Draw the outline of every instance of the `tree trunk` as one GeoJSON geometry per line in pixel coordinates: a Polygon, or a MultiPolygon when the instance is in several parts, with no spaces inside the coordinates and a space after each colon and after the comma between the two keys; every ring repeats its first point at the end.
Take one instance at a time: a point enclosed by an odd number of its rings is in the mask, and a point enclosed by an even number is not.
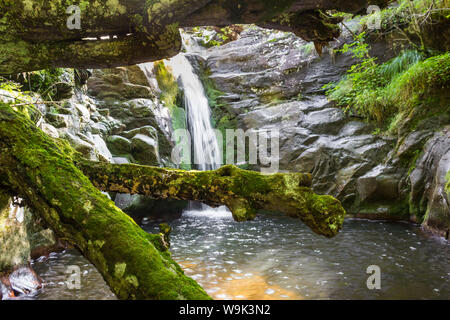
{"type": "MultiPolygon", "coordinates": [[[[96,188],[74,163],[74,151],[63,140],[57,143],[35,126],[26,116],[16,111],[8,104],[0,103],[0,188],[10,194],[24,199],[26,204],[48,224],[60,238],[67,241],[79,249],[82,254],[94,264],[116,295],[122,299],[205,299],[210,298],[196,282],[185,276],[181,268],[171,259],[162,234],[152,235],[145,232],[96,188]]],[[[340,203],[332,197],[315,195],[308,186],[311,182],[311,176],[303,174],[276,174],[267,176],[227,166],[215,171],[201,172],[195,171],[191,172],[133,165],[117,165],[76,161],[78,165],[101,190],[149,195],[155,198],[168,198],[197,200],[213,205],[227,204],[237,220],[246,220],[254,218],[257,209],[277,210],[301,219],[313,230],[328,237],[334,236],[342,226],[345,212],[340,203]]]]}
{"type": "Polygon", "coordinates": [[[209,297],[195,281],[184,275],[182,269],[172,260],[161,235],[152,235],[145,232],[129,217],[116,207],[114,203],[93,186],[80,170],[75,167],[70,156],[64,153],[67,149],[58,145],[24,116],[15,111],[8,105],[0,103],[0,188],[12,195],[20,196],[33,211],[41,217],[60,237],[78,248],[83,255],[93,263],[116,295],[121,299],[208,299],[209,297]]]}
{"type": "Polygon", "coordinates": [[[112,1],[108,0],[84,1],[63,0],[56,3],[49,0],[20,0],[10,1],[0,0],[0,74],[13,74],[52,67],[97,68],[108,68],[157,60],[173,56],[179,52],[181,43],[178,27],[213,25],[222,26],[238,23],[254,23],[267,27],[293,32],[306,40],[321,44],[331,41],[339,35],[338,19],[328,17],[323,11],[334,9],[347,12],[365,11],[369,4],[386,4],[389,0],[318,0],[314,1],[294,0],[273,1],[257,0],[225,1],[221,0],[125,1],[112,1]],[[72,13],[65,12],[72,4],[80,7],[80,29],[69,30],[67,22],[72,13]],[[105,36],[110,36],[110,39],[100,40],[105,36]]]}
{"type": "Polygon", "coordinates": [[[330,196],[321,196],[314,193],[311,189],[311,175],[300,173],[280,173],[269,175],[263,175],[257,172],[243,170],[231,165],[226,166],[214,171],[185,171],[181,170],[134,165],[122,165],[85,161],[81,161],[77,165],[98,189],[103,191],[145,195],[157,199],[169,198],[174,199],[199,201],[212,206],[226,205],[232,212],[234,219],[238,221],[245,221],[254,219],[258,210],[278,211],[301,220],[316,233],[329,237],[335,236],[341,228],[344,219],[345,211],[338,200],[330,196]]]}

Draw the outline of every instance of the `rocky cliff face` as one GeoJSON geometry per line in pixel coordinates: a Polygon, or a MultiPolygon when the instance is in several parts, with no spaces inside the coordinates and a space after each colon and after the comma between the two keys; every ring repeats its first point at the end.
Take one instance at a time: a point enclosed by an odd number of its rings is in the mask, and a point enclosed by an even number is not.
{"type": "MultiPolygon", "coordinates": [[[[237,40],[219,47],[198,50],[192,37],[189,58],[203,82],[210,99],[214,122],[217,127],[250,130],[278,129],[280,133],[280,168],[284,171],[311,172],[314,178],[313,183],[316,192],[337,196],[351,215],[381,219],[409,219],[421,223],[425,228],[449,239],[450,221],[449,171],[450,167],[450,115],[444,114],[425,119],[404,119],[416,122],[414,131],[405,131],[394,137],[375,135],[373,125],[347,115],[324,97],[322,86],[331,81],[339,80],[353,62],[349,55],[334,55],[331,51],[351,39],[347,32],[319,57],[311,45],[289,33],[270,31],[252,27],[246,29],[237,40]]],[[[64,138],[87,159],[110,162],[171,166],[170,155],[173,146],[172,123],[168,108],[159,100],[160,92],[151,63],[144,66],[97,70],[93,71],[85,86],[74,93],[65,92],[64,99],[53,104],[38,105],[42,116],[38,123],[39,127],[54,138],[64,138]]],[[[52,232],[40,224],[29,211],[13,204],[11,199],[0,200],[0,243],[3,249],[0,259],[0,270],[15,270],[0,282],[0,290],[5,297],[13,290],[25,292],[39,286],[39,281],[30,269],[23,269],[32,257],[41,255],[57,248],[58,243],[52,232]],[[24,279],[23,274],[31,280],[21,287],[13,281],[24,279]]],[[[155,201],[144,197],[112,194],[118,206],[133,215],[154,214],[164,212],[178,216],[187,203],[174,201],[155,201]]],[[[384,62],[395,54],[387,42],[373,42],[373,54],[384,62]]]]}
{"type": "MultiPolygon", "coordinates": [[[[84,158],[96,161],[123,163],[135,163],[159,166],[174,166],[169,160],[173,144],[171,119],[167,109],[159,100],[159,89],[153,80],[152,69],[133,66],[124,68],[97,70],[93,71],[84,87],[75,88],[73,77],[67,77],[68,73],[64,75],[66,83],[65,93],[59,102],[36,105],[41,116],[37,123],[42,130],[54,138],[67,140],[84,158]]],[[[60,243],[51,230],[46,228],[27,208],[19,205],[20,199],[10,199],[0,194],[0,279],[0,299],[32,291],[40,287],[40,279],[29,266],[30,260],[63,248],[64,244],[60,243]]],[[[157,201],[143,197],[117,194],[112,194],[118,206],[134,216],[157,214],[163,211],[176,216],[180,214],[187,203],[172,201],[157,201]]],[[[4,91],[0,97],[7,100],[15,94],[4,91]]]]}
{"type": "MultiPolygon", "coordinates": [[[[280,166],[281,170],[309,172],[313,174],[315,192],[334,195],[341,200],[349,213],[357,216],[381,219],[411,219],[421,223],[448,238],[450,211],[448,193],[445,189],[446,177],[450,165],[448,155],[450,140],[448,131],[449,115],[443,115],[421,120],[413,132],[402,132],[398,137],[378,136],[370,124],[345,114],[341,108],[336,108],[323,94],[322,85],[340,79],[352,63],[351,57],[343,54],[335,55],[332,50],[351,40],[349,33],[344,33],[339,40],[331,44],[322,56],[318,56],[312,45],[288,33],[276,32],[250,27],[243,32],[240,39],[222,46],[194,52],[190,57],[204,81],[208,91],[221,92],[213,107],[215,122],[219,127],[249,130],[276,129],[280,130],[280,166]]],[[[388,43],[380,40],[373,43],[372,53],[382,61],[390,59],[395,54],[388,43]]]]}

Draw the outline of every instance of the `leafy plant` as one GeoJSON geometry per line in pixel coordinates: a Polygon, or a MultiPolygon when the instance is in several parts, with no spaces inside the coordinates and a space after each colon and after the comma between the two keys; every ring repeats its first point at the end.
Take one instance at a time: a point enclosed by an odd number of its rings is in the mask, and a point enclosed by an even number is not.
{"type": "MultiPolygon", "coordinates": [[[[383,64],[379,65],[369,58],[363,58],[353,67],[349,70],[349,74],[342,80],[336,84],[329,84],[325,86],[329,98],[336,101],[339,106],[343,106],[347,112],[365,119],[375,121],[389,133],[393,133],[414,109],[416,114],[439,112],[443,106],[446,113],[449,107],[446,103],[444,97],[450,85],[450,53],[439,55],[426,59],[423,53],[411,50],[403,52],[398,56],[383,64]]],[[[365,51],[364,47],[357,50],[357,57],[362,57],[365,51]]],[[[350,46],[348,48],[356,48],[360,45],[350,46]]]]}
{"type": "Polygon", "coordinates": [[[49,69],[23,73],[18,75],[16,80],[22,84],[23,84],[23,89],[29,91],[37,93],[41,95],[43,99],[53,100],[57,94],[57,85],[62,82],[60,79],[64,72],[64,69],[57,68],[53,68],[49,69]]]}
{"type": "Polygon", "coordinates": [[[366,16],[361,19],[361,25],[366,26],[375,18],[381,22],[381,29],[376,31],[384,35],[395,32],[395,42],[399,43],[403,46],[405,44],[420,51],[426,51],[426,46],[425,41],[427,36],[426,33],[427,26],[435,24],[444,19],[449,19],[450,15],[450,9],[448,6],[448,0],[401,0],[395,2],[388,7],[372,15],[366,16]]]}

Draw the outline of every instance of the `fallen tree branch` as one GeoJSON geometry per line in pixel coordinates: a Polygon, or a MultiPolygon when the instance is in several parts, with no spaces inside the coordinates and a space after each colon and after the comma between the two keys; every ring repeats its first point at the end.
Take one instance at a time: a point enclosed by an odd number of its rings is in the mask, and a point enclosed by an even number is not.
{"type": "Polygon", "coordinates": [[[339,201],[330,196],[321,196],[314,193],[311,188],[311,175],[300,173],[280,173],[269,175],[263,175],[258,172],[243,170],[231,165],[226,166],[214,171],[187,171],[136,165],[121,165],[86,161],[82,161],[77,164],[96,187],[103,191],[145,195],[157,199],[169,198],[174,199],[199,201],[212,206],[226,205],[231,211],[235,220],[240,221],[245,221],[254,219],[259,209],[281,212],[301,220],[316,233],[329,237],[335,236],[342,226],[345,212],[339,201]]]}
{"type": "Polygon", "coordinates": [[[209,299],[208,295],[195,281],[184,275],[183,271],[171,258],[162,240],[162,235],[152,235],[145,232],[110,200],[91,184],[81,171],[74,166],[72,158],[66,154],[64,150],[23,115],[17,112],[9,105],[0,102],[0,188],[12,195],[20,196],[33,211],[41,217],[56,234],[78,248],[83,255],[94,264],[114,293],[121,299],[209,299]]]}
{"type": "Polygon", "coordinates": [[[311,176],[305,173],[264,175],[227,166],[215,171],[187,171],[132,165],[118,165],[78,161],[74,160],[74,151],[66,145],[57,143],[34,125],[26,116],[7,104],[0,102],[0,189],[11,195],[21,197],[34,213],[38,214],[56,234],[78,248],[83,255],[94,264],[114,293],[121,299],[209,299],[208,295],[195,281],[185,276],[182,270],[170,257],[163,234],[152,235],[145,232],[94,186],[107,191],[145,194],[157,198],[167,198],[197,200],[214,206],[226,204],[238,221],[253,219],[258,209],[263,209],[283,212],[290,216],[299,218],[315,232],[330,237],[336,235],[342,225],[345,212],[339,201],[330,196],[318,196],[308,187],[311,183],[311,176]],[[84,174],[88,175],[94,184],[84,174]]]}

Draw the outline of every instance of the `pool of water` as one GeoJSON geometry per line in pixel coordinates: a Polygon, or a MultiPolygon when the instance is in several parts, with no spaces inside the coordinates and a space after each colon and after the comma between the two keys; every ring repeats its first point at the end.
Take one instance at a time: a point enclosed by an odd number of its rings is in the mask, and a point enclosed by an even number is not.
{"type": "MultiPolygon", "coordinates": [[[[343,230],[335,238],[330,239],[314,234],[298,220],[281,216],[260,216],[254,221],[242,223],[234,222],[230,213],[222,210],[188,211],[180,218],[169,223],[173,229],[171,236],[171,251],[175,260],[183,267],[186,273],[200,283],[214,299],[450,299],[450,244],[444,240],[432,237],[422,232],[420,228],[412,224],[349,219],[345,221],[343,230]],[[381,290],[371,290],[367,289],[367,267],[377,265],[381,271],[381,290]]],[[[44,287],[28,299],[116,299],[94,267],[75,250],[69,250],[62,253],[52,254],[49,258],[34,262],[34,268],[45,281],[44,287]],[[78,266],[82,273],[80,290],[69,290],[65,281],[68,276],[65,272],[70,264],[78,266]]],[[[158,232],[158,223],[144,218],[142,226],[147,232],[158,232]]]]}

